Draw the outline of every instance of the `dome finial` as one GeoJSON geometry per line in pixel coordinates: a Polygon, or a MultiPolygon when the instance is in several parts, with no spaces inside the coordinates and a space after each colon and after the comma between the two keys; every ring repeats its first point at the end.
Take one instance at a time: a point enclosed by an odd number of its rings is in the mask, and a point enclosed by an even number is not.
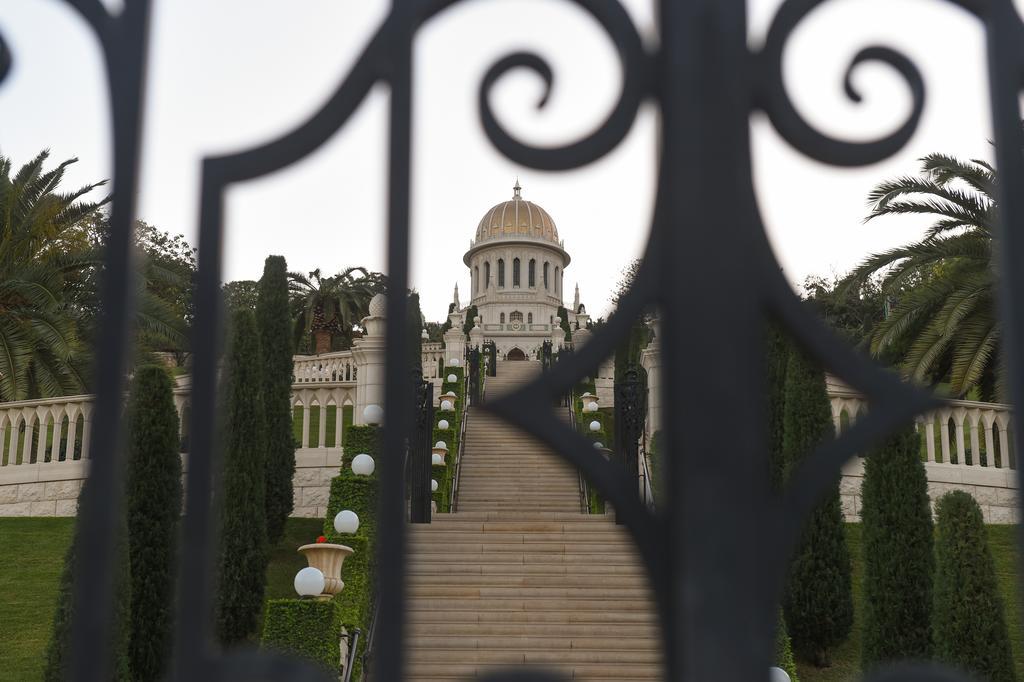
{"type": "Polygon", "coordinates": [[[518,176],[516,178],[515,184],[513,188],[514,192],[514,199],[521,199],[521,187],[518,176]]]}

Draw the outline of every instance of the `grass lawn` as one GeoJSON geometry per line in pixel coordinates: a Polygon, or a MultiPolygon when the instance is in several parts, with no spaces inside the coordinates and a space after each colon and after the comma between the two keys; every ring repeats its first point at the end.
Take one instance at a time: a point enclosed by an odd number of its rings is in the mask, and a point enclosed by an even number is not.
{"type": "MultiPolygon", "coordinates": [[[[71,538],[73,518],[0,518],[0,557],[4,557],[4,570],[0,572],[0,641],[4,642],[0,682],[27,682],[41,679],[45,653],[49,638],[59,577],[63,566],[63,559],[71,538]]],[[[312,542],[322,533],[323,519],[294,519],[288,521],[283,540],[272,549],[267,576],[266,597],[273,598],[294,596],[293,580],[296,572],[306,565],[305,559],[295,551],[298,546],[312,542]]]]}
{"type": "MultiPolygon", "coordinates": [[[[806,662],[798,660],[798,672],[801,682],[848,682],[860,679],[860,642],[861,596],[863,569],[861,558],[861,527],[859,523],[846,524],[847,535],[853,566],[853,582],[855,613],[854,627],[850,637],[833,653],[832,667],[823,669],[816,668],[806,662]]],[[[1014,534],[1017,527],[1005,525],[991,525],[986,528],[1002,593],[1010,638],[1017,670],[1018,679],[1024,679],[1024,634],[1021,630],[1020,611],[1018,594],[1015,541],[1014,534]]]]}

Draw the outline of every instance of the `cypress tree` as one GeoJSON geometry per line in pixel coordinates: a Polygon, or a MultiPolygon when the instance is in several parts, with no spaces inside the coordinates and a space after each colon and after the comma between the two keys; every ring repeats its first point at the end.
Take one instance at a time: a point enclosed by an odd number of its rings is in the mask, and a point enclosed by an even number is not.
{"type": "Polygon", "coordinates": [[[220,506],[222,515],[216,633],[223,646],[238,643],[255,634],[263,605],[267,552],[265,494],[266,482],[266,455],[263,406],[260,376],[263,370],[254,313],[240,309],[233,314],[230,345],[225,367],[224,465],[220,506]]]}
{"type": "Polygon", "coordinates": [[[1004,607],[999,593],[993,560],[989,549],[981,510],[971,495],[962,491],[953,491],[942,496],[936,503],[937,532],[934,616],[934,655],[936,659],[970,672],[989,682],[1013,682],[1015,676],[1004,613],[1004,607]]]}
{"type": "MultiPolygon", "coordinates": [[[[265,426],[266,464],[266,525],[268,542],[275,545],[282,537],[287,519],[293,510],[294,500],[293,480],[295,464],[291,400],[291,389],[293,369],[293,355],[286,262],[282,256],[270,256],[266,259],[263,274],[258,285],[258,298],[256,306],[256,317],[262,354],[262,384],[265,426]]],[[[326,407],[320,416],[325,417],[326,407]]]]}
{"type": "MultiPolygon", "coordinates": [[[[788,630],[796,652],[820,666],[829,665],[830,650],[847,636],[852,628],[853,610],[850,555],[846,544],[837,478],[833,487],[810,514],[792,558],[783,605],[788,630]]],[[[783,426],[783,455],[788,474],[824,440],[834,436],[831,412],[822,369],[795,347],[787,361],[783,426]]]]}
{"type": "Polygon", "coordinates": [[[931,653],[932,582],[934,570],[933,529],[925,469],[919,455],[919,436],[911,426],[898,431],[869,453],[864,464],[864,477],[861,492],[864,581],[863,585],[862,668],[867,671],[885,662],[904,660],[927,660],[931,653]]]}
{"type": "Polygon", "coordinates": [[[769,443],[768,444],[768,462],[770,482],[773,490],[781,491],[784,478],[783,439],[784,427],[783,418],[784,412],[786,368],[789,354],[789,345],[778,324],[768,323],[766,327],[767,354],[766,359],[766,387],[768,392],[767,413],[769,443]]]}
{"type": "MultiPolygon", "coordinates": [[[[67,551],[59,584],[57,602],[43,677],[44,682],[63,682],[69,678],[71,625],[74,614],[73,603],[74,577],[77,573],[77,564],[82,540],[77,528],[72,541],[67,551]]],[[[131,606],[131,582],[127,527],[122,516],[116,552],[118,557],[115,561],[115,600],[110,652],[113,659],[107,664],[113,681],[128,682],[132,680],[129,649],[131,606]]],[[[79,508],[92,488],[87,478],[79,495],[79,508]]]]}
{"type": "Polygon", "coordinates": [[[128,415],[128,431],[127,522],[129,534],[132,603],[130,645],[131,669],[135,681],[142,682],[160,679],[170,654],[173,618],[172,611],[178,528],[182,505],[181,464],[179,452],[179,419],[174,405],[171,381],[165,370],[156,366],[138,368],[133,379],[128,415]]]}
{"type": "Polygon", "coordinates": [[[422,369],[422,341],[423,319],[420,303],[419,293],[413,292],[408,296],[407,329],[409,348],[410,367],[416,369],[422,369]]]}

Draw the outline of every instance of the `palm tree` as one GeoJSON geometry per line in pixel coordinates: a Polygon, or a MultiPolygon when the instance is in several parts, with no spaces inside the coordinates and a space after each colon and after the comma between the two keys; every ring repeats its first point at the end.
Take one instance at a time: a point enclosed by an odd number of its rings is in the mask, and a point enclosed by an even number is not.
{"type": "Polygon", "coordinates": [[[879,184],[869,195],[870,212],[865,222],[883,216],[917,214],[935,218],[922,240],[870,256],[847,277],[842,289],[855,292],[873,277],[880,276],[881,288],[889,303],[885,319],[870,332],[870,350],[875,357],[895,356],[907,376],[932,384],[948,382],[951,395],[962,396],[977,388],[983,398],[990,399],[1001,393],[997,368],[1001,333],[994,308],[994,276],[992,268],[992,236],[997,213],[995,194],[998,178],[995,168],[983,160],[963,161],[940,153],[921,158],[922,167],[920,176],[904,176],[879,184]]]}
{"type": "Polygon", "coordinates": [[[351,341],[353,327],[368,314],[368,304],[373,295],[385,287],[383,275],[372,273],[362,266],[350,267],[335,275],[325,277],[319,268],[305,275],[298,273],[289,273],[289,287],[291,296],[295,335],[297,342],[306,334],[312,334],[314,351],[318,354],[333,350],[335,336],[340,336],[346,347],[351,341]]]}
{"type": "Polygon", "coordinates": [[[89,258],[83,259],[81,252],[87,245],[87,237],[80,228],[81,222],[108,201],[88,202],[82,198],[105,183],[87,185],[69,194],[56,191],[67,168],[78,160],[71,159],[46,172],[43,167],[50,153],[43,151],[11,177],[12,161],[0,154],[0,400],[11,400],[58,395],[84,388],[84,381],[79,363],[80,345],[74,314],[65,295],[69,275],[85,267],[89,258]]]}

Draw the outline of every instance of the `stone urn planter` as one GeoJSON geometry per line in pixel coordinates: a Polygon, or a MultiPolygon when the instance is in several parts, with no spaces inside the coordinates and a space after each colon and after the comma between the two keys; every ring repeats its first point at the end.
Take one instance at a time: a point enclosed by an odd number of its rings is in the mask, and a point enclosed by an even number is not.
{"type": "Polygon", "coordinates": [[[354,553],[353,549],[345,545],[326,543],[314,543],[304,545],[298,548],[298,552],[304,555],[310,567],[316,568],[323,573],[325,580],[324,592],[321,596],[332,596],[341,592],[345,586],[341,578],[342,567],[345,559],[354,553]]]}
{"type": "Polygon", "coordinates": [[[441,466],[445,465],[446,461],[446,456],[448,452],[448,448],[441,448],[436,446],[432,448],[432,455],[440,455],[440,463],[432,464],[435,466],[441,466]]]}
{"type": "Polygon", "coordinates": [[[586,393],[580,397],[582,404],[583,412],[586,413],[588,412],[588,406],[591,404],[597,404],[599,399],[597,395],[591,395],[588,393],[586,393]]]}

